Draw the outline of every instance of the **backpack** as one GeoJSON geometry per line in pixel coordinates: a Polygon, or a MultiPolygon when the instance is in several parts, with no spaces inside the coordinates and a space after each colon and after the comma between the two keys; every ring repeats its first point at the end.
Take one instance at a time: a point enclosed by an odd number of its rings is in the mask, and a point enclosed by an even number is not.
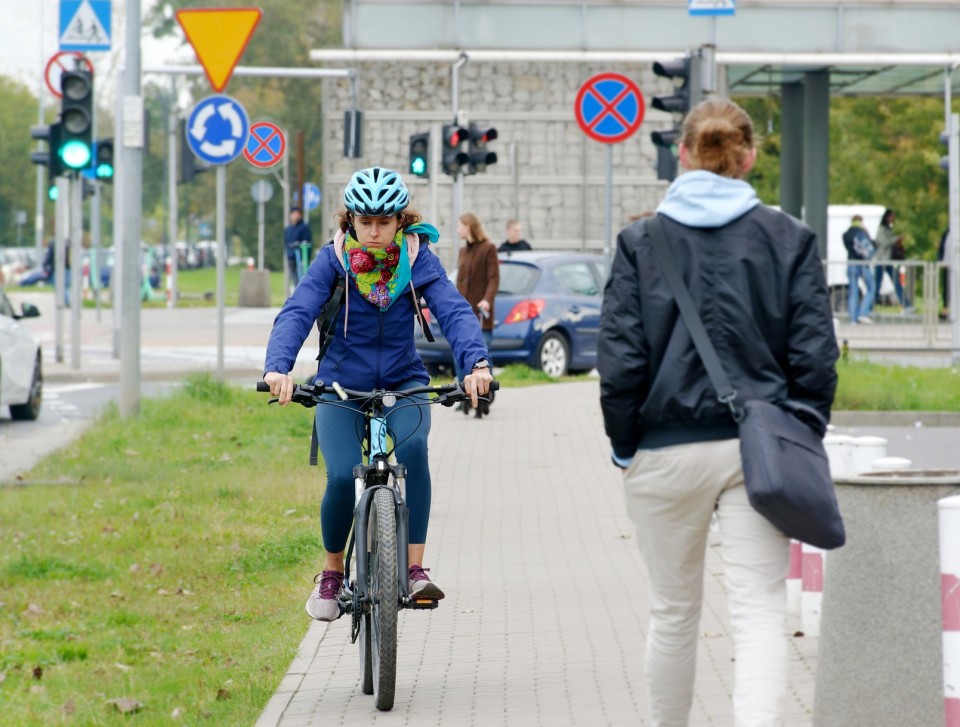
{"type": "MultiPolygon", "coordinates": [[[[333,340],[333,332],[341,309],[344,305],[347,292],[346,280],[345,276],[340,276],[335,284],[332,292],[316,320],[319,338],[319,347],[317,359],[319,372],[322,359],[333,340]]],[[[433,343],[435,339],[425,318],[422,309],[420,291],[416,289],[411,293],[413,300],[416,317],[427,341],[433,343]]],[[[318,464],[318,437],[316,429],[316,420],[314,419],[312,436],[311,440],[310,465],[314,466],[318,464]]]]}

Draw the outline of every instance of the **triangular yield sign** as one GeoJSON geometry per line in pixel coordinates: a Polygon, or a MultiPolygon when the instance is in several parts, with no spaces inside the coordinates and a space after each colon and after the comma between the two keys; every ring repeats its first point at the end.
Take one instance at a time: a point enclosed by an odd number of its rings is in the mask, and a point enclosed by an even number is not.
{"type": "Polygon", "coordinates": [[[256,27],[262,16],[262,11],[257,8],[180,9],[176,13],[177,19],[206,73],[208,80],[215,91],[220,92],[225,88],[256,27]]]}

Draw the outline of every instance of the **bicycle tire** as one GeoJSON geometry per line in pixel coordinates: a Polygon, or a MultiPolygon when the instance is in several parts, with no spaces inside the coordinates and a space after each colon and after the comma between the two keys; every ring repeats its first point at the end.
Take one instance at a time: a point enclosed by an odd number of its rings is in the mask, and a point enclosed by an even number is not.
{"type": "Polygon", "coordinates": [[[360,643],[360,655],[361,689],[364,694],[370,695],[374,694],[373,667],[371,641],[371,622],[369,613],[361,616],[359,639],[360,643]]]}
{"type": "Polygon", "coordinates": [[[398,604],[397,522],[395,504],[392,493],[382,488],[375,491],[369,517],[370,553],[370,567],[368,571],[368,591],[372,600],[370,616],[371,651],[375,705],[379,711],[391,710],[394,704],[396,679],[398,604]]]}

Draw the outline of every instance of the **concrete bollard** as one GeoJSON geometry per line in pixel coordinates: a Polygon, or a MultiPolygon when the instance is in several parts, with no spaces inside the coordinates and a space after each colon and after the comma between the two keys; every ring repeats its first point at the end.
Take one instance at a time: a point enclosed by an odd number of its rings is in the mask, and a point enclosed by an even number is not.
{"type": "Polygon", "coordinates": [[[871,462],[887,456],[887,440],[881,437],[868,436],[854,438],[852,450],[849,473],[853,474],[866,473],[872,471],[871,462]]]}
{"type": "Polygon", "coordinates": [[[787,612],[790,614],[800,614],[801,610],[802,578],[802,545],[799,541],[790,540],[790,562],[789,569],[786,581],[787,597],[787,612]]]}
{"type": "Polygon", "coordinates": [[[871,462],[871,469],[875,471],[885,471],[906,470],[911,468],[913,463],[909,459],[898,457],[884,457],[871,462]]]}
{"type": "Polygon", "coordinates": [[[960,495],[942,499],[938,502],[942,613],[943,625],[942,641],[943,647],[943,675],[946,727],[960,727],[960,495]]]}
{"type": "Polygon", "coordinates": [[[804,634],[808,637],[818,637],[820,632],[820,620],[823,596],[824,573],[825,565],[824,551],[808,544],[802,543],[802,583],[801,606],[801,621],[804,634]]]}
{"type": "Polygon", "coordinates": [[[830,564],[825,573],[819,637],[813,721],[814,727],[931,727],[944,724],[943,629],[938,537],[937,532],[938,500],[960,494],[960,470],[894,470],[836,478],[837,495],[847,530],[847,545],[830,553],[830,564]]]}
{"type": "Polygon", "coordinates": [[[831,474],[834,479],[839,476],[844,475],[851,471],[852,448],[854,441],[854,437],[843,435],[828,434],[823,440],[824,446],[827,454],[831,474]]]}

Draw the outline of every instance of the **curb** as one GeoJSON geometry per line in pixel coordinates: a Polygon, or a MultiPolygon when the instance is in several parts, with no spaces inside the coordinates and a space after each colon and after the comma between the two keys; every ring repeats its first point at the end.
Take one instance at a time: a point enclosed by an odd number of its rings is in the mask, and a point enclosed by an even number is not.
{"type": "Polygon", "coordinates": [[[833,411],[831,417],[831,425],[846,427],[911,427],[915,426],[934,427],[960,427],[960,412],[912,411],[833,411]]]}
{"type": "Polygon", "coordinates": [[[256,722],[254,727],[274,727],[278,725],[292,698],[298,691],[314,659],[328,627],[328,623],[315,621],[310,624],[306,634],[297,649],[297,653],[287,670],[281,682],[256,722]]]}

